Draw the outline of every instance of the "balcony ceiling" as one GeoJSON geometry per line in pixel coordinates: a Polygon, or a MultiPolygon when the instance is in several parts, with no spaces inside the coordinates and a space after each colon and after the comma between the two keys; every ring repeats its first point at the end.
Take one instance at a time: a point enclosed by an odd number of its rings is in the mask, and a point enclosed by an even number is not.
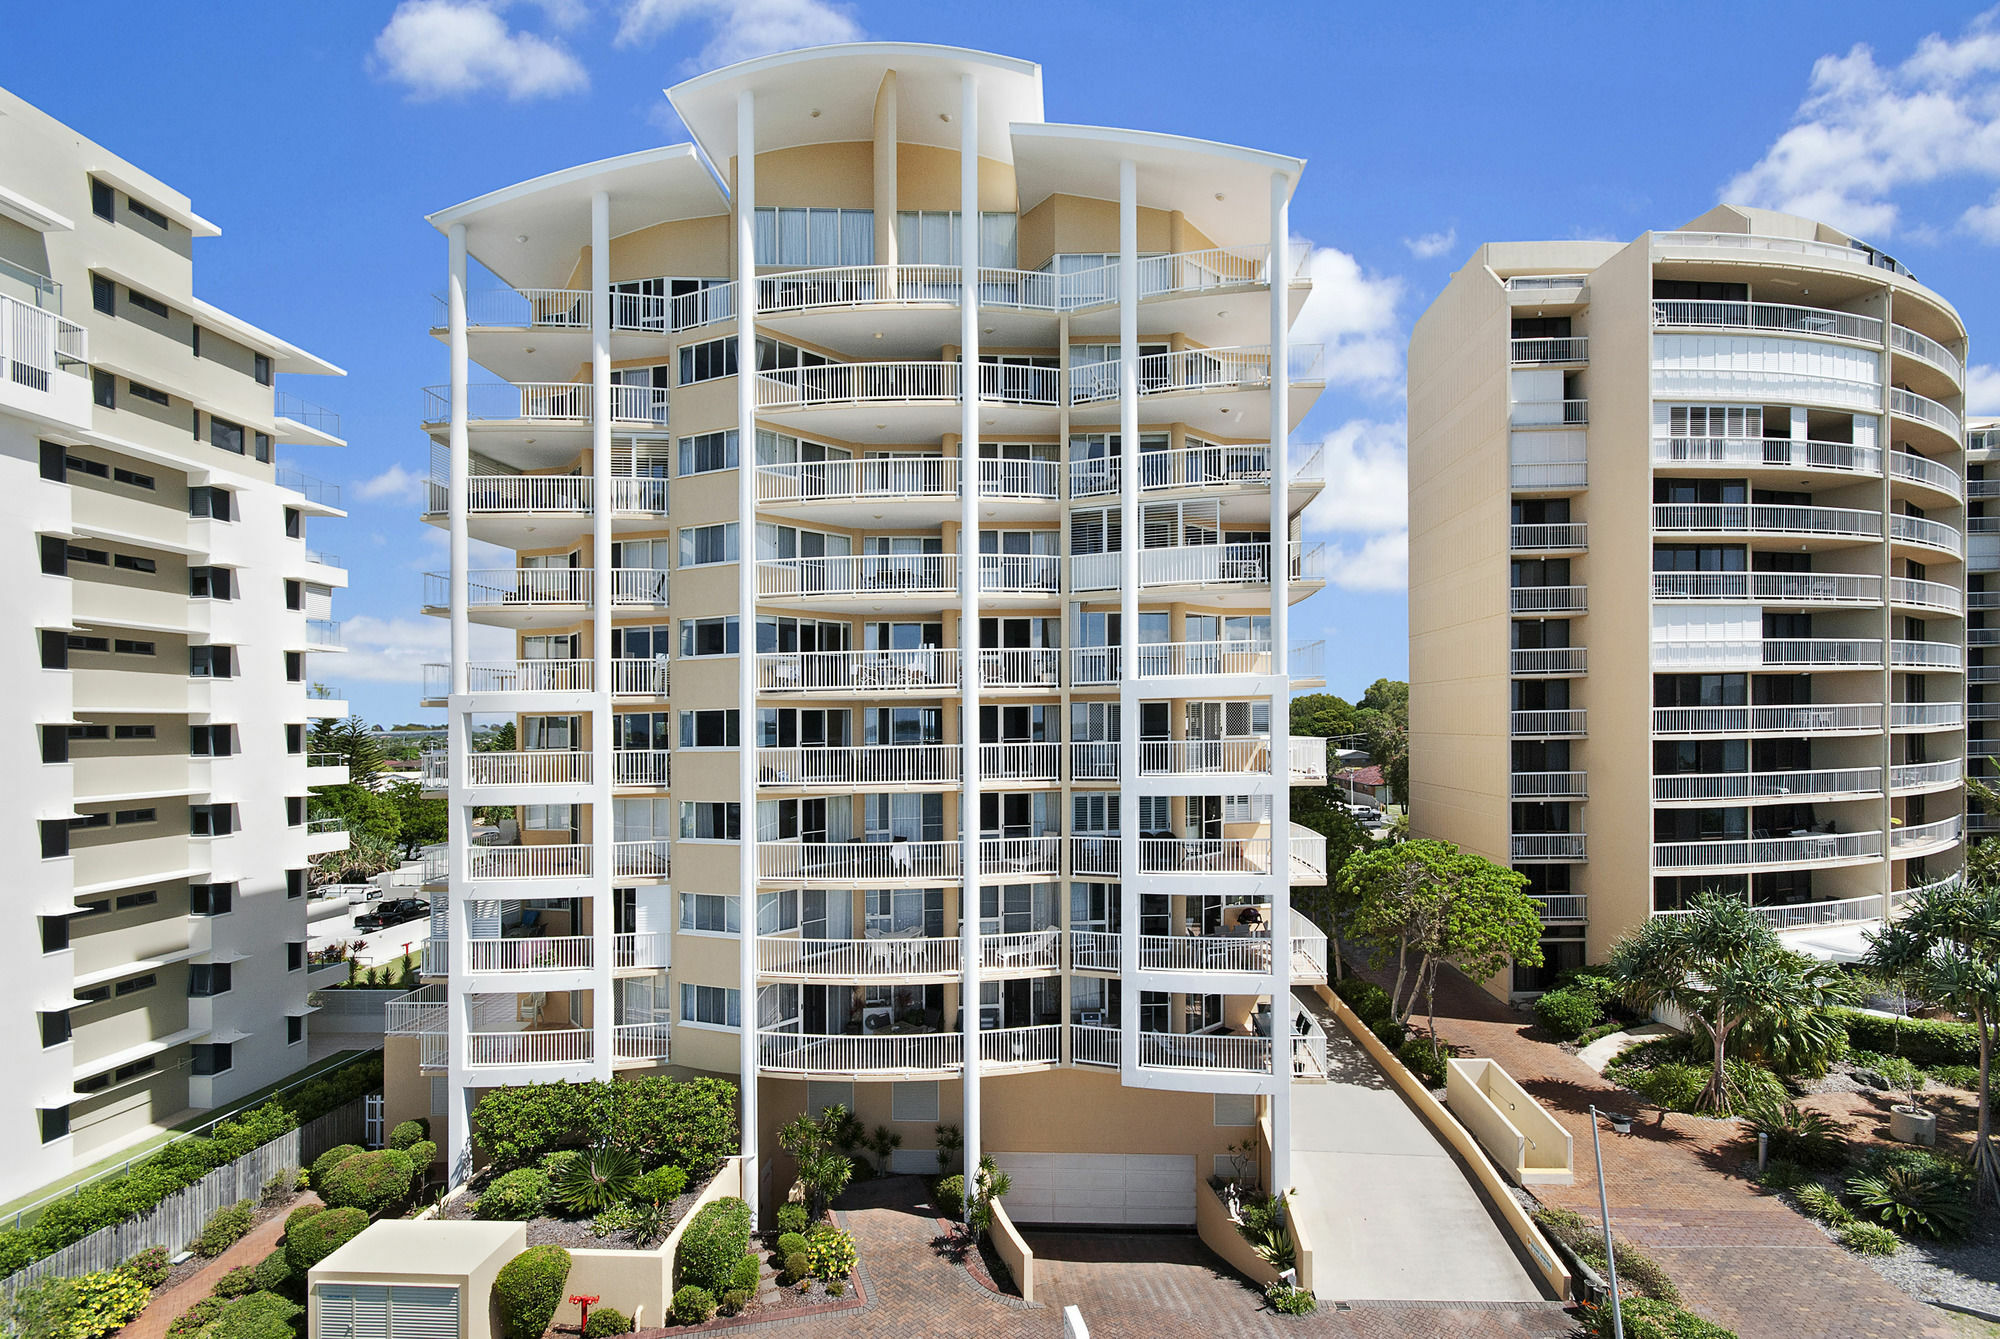
{"type": "Polygon", "coordinates": [[[1016,124],[1012,131],[1020,210],[1025,214],[1054,193],[1117,201],[1121,160],[1134,160],[1139,206],[1180,212],[1218,245],[1260,244],[1269,242],[1268,201],[1271,174],[1284,175],[1288,200],[1304,168],[1305,160],[1232,145],[1167,134],[1082,125],[1016,124]]]}
{"type": "Polygon", "coordinates": [[[1042,74],[1037,63],[985,52],[933,44],[880,42],[828,45],[755,58],[695,77],[665,90],[670,103],[720,172],[725,174],[737,151],[737,100],[745,90],[755,95],[757,148],[760,153],[803,145],[872,140],[876,100],[885,75],[894,70],[898,85],[898,140],[955,149],[960,141],[961,76],[972,74],[979,83],[979,153],[984,157],[1006,162],[1011,158],[1010,125],[1043,120],[1042,74]]]}
{"type": "Polygon", "coordinates": [[[459,223],[466,224],[468,253],[511,287],[565,287],[589,238],[591,196],[600,189],[610,196],[610,233],[614,237],[665,222],[727,214],[726,197],[691,143],[636,152],[567,168],[496,190],[427,216],[440,233],[459,223]]]}

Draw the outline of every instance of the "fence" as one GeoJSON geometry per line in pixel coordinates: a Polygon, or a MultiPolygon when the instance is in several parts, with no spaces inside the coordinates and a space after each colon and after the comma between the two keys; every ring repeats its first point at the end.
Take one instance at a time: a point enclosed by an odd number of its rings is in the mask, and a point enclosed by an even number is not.
{"type": "Polygon", "coordinates": [[[97,1231],[1,1280],[0,1293],[10,1297],[19,1287],[49,1276],[73,1276],[115,1267],[138,1252],[157,1245],[175,1254],[187,1247],[217,1210],[244,1200],[257,1201],[267,1180],[281,1172],[294,1171],[337,1144],[361,1142],[367,1101],[364,1096],[256,1148],[161,1201],[150,1210],[97,1231]]]}

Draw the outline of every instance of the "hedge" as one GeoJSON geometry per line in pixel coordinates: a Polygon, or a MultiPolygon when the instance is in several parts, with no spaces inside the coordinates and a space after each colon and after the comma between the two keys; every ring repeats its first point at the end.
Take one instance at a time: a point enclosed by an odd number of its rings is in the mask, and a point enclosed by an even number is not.
{"type": "Polygon", "coordinates": [[[364,1211],[354,1208],[326,1209],[287,1230],[285,1241],[286,1259],[294,1276],[304,1278],[310,1270],[367,1227],[370,1220],[364,1211]]]}
{"type": "Polygon", "coordinates": [[[1976,1065],[1978,1060],[1978,1033],[1973,1025],[1936,1020],[1888,1017],[1845,1008],[1833,1008],[1826,1012],[1845,1027],[1851,1048],[1901,1056],[1922,1067],[1937,1065],[1976,1065]]]}
{"type": "Polygon", "coordinates": [[[201,1339],[294,1339],[294,1322],[304,1308],[273,1292],[264,1291],[253,1293],[230,1302],[208,1323],[197,1332],[201,1339]]]}
{"type": "Polygon", "coordinates": [[[534,1164],[552,1152],[613,1145],[633,1152],[644,1166],[675,1165],[694,1177],[705,1177],[739,1148],[735,1084],[720,1079],[647,1076],[629,1081],[531,1084],[493,1090],[480,1100],[472,1114],[474,1137],[498,1171],[534,1164]]]}
{"type": "Polygon", "coordinates": [[[205,1257],[217,1257],[251,1230],[255,1223],[255,1206],[249,1201],[243,1201],[219,1209],[212,1214],[190,1247],[195,1254],[205,1257]]]}
{"type": "Polygon", "coordinates": [[[486,1220],[524,1221],[540,1214],[546,1204],[550,1189],[548,1177],[537,1168],[517,1168],[498,1177],[479,1194],[472,1206],[475,1217],[486,1220]]]}
{"type": "Polygon", "coordinates": [[[146,1212],[177,1191],[296,1127],[381,1087],[382,1057],[377,1051],[219,1124],[212,1134],[172,1142],[122,1175],[89,1183],[70,1196],[48,1205],[30,1227],[0,1231],[0,1278],[10,1274],[101,1229],[146,1212]]]}
{"type": "Polygon", "coordinates": [[[571,1256],[559,1246],[541,1245],[528,1248],[503,1265],[494,1279],[493,1296],[506,1339],[540,1339],[548,1328],[563,1297],[563,1289],[571,1268],[571,1256]]]}
{"type": "Polygon", "coordinates": [[[680,1284],[697,1286],[717,1294],[729,1287],[733,1265],[747,1253],[750,1237],[750,1208],[744,1200],[725,1197],[712,1202],[696,1213],[683,1231],[675,1258],[680,1284]]]}
{"type": "Polygon", "coordinates": [[[623,1313],[611,1307],[601,1307],[591,1312],[583,1332],[584,1339],[608,1339],[612,1336],[631,1333],[634,1327],[632,1321],[623,1313]]]}
{"type": "Polygon", "coordinates": [[[319,1155],[308,1170],[310,1182],[314,1189],[318,1189],[330,1176],[333,1170],[348,1159],[368,1151],[360,1144],[344,1143],[331,1147],[319,1155]]]}
{"type": "Polygon", "coordinates": [[[398,1149],[385,1148],[352,1156],[334,1166],[323,1179],[315,1177],[315,1187],[329,1208],[354,1207],[375,1215],[403,1202],[409,1195],[416,1169],[410,1155],[398,1149]]]}

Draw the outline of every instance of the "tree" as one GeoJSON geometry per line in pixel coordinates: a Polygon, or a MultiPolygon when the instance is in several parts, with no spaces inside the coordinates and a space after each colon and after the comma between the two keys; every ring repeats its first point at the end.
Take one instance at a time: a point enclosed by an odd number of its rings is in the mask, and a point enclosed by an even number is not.
{"type": "Polygon", "coordinates": [[[1437,967],[1448,962],[1476,981],[1491,978],[1512,962],[1540,965],[1540,905],[1524,892],[1528,880],[1517,872],[1440,840],[1401,842],[1355,853],[1342,867],[1339,877],[1340,893],[1355,903],[1349,926],[1356,941],[1370,948],[1374,965],[1380,966],[1393,955],[1398,967],[1391,999],[1398,1021],[1408,1023],[1420,993],[1427,1001],[1435,1045],[1434,993],[1437,967]]]}
{"type": "Polygon", "coordinates": [[[808,1212],[815,1221],[824,1217],[829,1203],[845,1189],[853,1174],[853,1160],[839,1150],[844,1139],[852,1145],[854,1130],[852,1119],[844,1106],[833,1104],[825,1108],[817,1121],[803,1114],[779,1130],[777,1136],[779,1147],[793,1157],[797,1166],[797,1178],[806,1195],[808,1212]]]}
{"type": "Polygon", "coordinates": [[[402,844],[405,858],[415,858],[423,846],[446,842],[448,838],[448,804],[443,798],[425,798],[420,782],[413,780],[399,780],[387,786],[381,794],[395,808],[399,821],[399,839],[402,844]]]}
{"type": "Polygon", "coordinates": [[[2000,882],[1969,867],[1965,876],[1957,881],[1930,885],[1916,894],[1904,915],[1872,936],[1864,965],[1903,979],[1918,995],[1970,1018],[1977,1036],[1979,1076],[1977,1132],[1970,1158],[1980,1204],[1991,1204],[2000,1199],[2000,1161],[1992,1141],[1992,1100],[1989,1087],[1994,1023],[2000,1016],[2000,882]]]}
{"type": "Polygon", "coordinates": [[[1651,917],[1614,947],[1608,966],[1626,1002],[1645,1012],[1666,1005],[1686,1016],[1694,1033],[1709,1042],[1712,1072],[1696,1101],[1696,1109],[1726,1115],[1730,1109],[1724,1060],[1732,1037],[1782,1029],[1790,1022],[1851,998],[1843,982],[1807,956],[1784,948],[1770,926],[1742,898],[1711,891],[1699,894],[1686,912],[1651,917]]]}
{"type": "Polygon", "coordinates": [[[366,840],[387,844],[397,843],[401,834],[401,818],[397,807],[389,798],[363,785],[350,783],[314,788],[309,814],[313,818],[339,817],[355,841],[366,840]]]}
{"type": "Polygon", "coordinates": [[[1326,868],[1331,876],[1325,885],[1294,887],[1290,904],[1328,934],[1332,942],[1332,968],[1336,981],[1343,975],[1343,933],[1356,905],[1354,899],[1342,889],[1337,875],[1355,852],[1374,847],[1375,841],[1352,814],[1332,797],[1336,794],[1326,787],[1293,787],[1291,793],[1291,819],[1327,838],[1326,868]]]}
{"type": "Polygon", "coordinates": [[[517,750],[515,722],[510,719],[476,733],[473,738],[472,747],[474,751],[512,752],[517,750]]]}
{"type": "Polygon", "coordinates": [[[1355,708],[1344,699],[1329,693],[1314,693],[1297,696],[1291,702],[1291,733],[1295,735],[1340,738],[1360,734],[1360,729],[1355,708]]]}
{"type": "Polygon", "coordinates": [[[350,717],[343,720],[322,719],[315,724],[310,737],[309,752],[340,755],[353,783],[360,783],[382,769],[384,757],[381,745],[360,717],[350,717]]]}

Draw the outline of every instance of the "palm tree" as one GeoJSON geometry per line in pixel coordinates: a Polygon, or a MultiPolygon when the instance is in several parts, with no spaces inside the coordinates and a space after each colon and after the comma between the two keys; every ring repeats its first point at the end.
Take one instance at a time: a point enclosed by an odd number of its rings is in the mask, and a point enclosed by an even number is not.
{"type": "Polygon", "coordinates": [[[1801,1023],[1822,1025],[1825,1007],[1846,1002],[1850,994],[1838,977],[1807,956],[1785,949],[1774,932],[1743,899],[1711,891],[1698,895],[1689,911],[1651,917],[1613,949],[1609,965],[1625,999],[1645,1012],[1665,1004],[1686,1016],[1693,1032],[1709,1043],[1712,1073],[1695,1102],[1698,1110],[1727,1115],[1730,1105],[1725,1086],[1725,1057],[1732,1038],[1757,1039],[1776,1050],[1814,1047],[1795,1038],[1801,1023]]]}
{"type": "Polygon", "coordinates": [[[1987,868],[1969,865],[1963,879],[1931,885],[1917,893],[1904,916],[1871,936],[1865,965],[1903,979],[1915,994],[1970,1018],[1977,1032],[1979,1063],[1977,1136],[1970,1156],[1979,1202],[1989,1205],[2000,1199],[2000,1160],[1992,1144],[1991,1098],[1988,1086],[1994,1022],[2000,1015],[2000,883],[1987,868]]]}

